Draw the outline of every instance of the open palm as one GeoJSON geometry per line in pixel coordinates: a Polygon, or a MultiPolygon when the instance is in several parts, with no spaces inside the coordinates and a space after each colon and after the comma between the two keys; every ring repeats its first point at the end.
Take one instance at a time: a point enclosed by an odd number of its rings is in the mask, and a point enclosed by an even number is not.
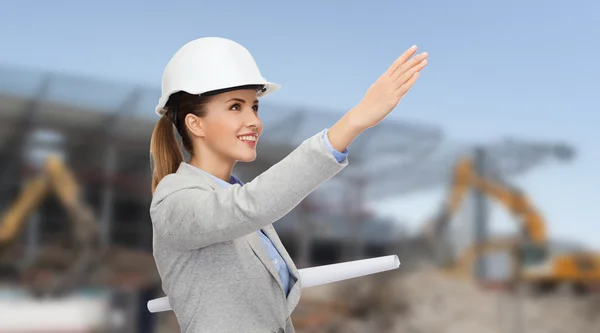
{"type": "Polygon", "coordinates": [[[382,120],[397,106],[399,102],[415,83],[419,77],[419,73],[427,64],[428,53],[424,52],[413,57],[417,50],[417,46],[412,46],[399,57],[394,62],[371,86],[367,91],[364,97],[356,108],[354,117],[367,129],[376,125],[382,120]]]}

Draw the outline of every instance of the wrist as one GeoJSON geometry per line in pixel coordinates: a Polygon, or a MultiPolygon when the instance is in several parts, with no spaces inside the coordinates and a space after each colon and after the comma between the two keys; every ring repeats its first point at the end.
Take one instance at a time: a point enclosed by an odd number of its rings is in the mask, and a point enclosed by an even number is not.
{"type": "Polygon", "coordinates": [[[362,119],[365,118],[360,116],[362,114],[368,114],[368,111],[365,111],[363,106],[358,105],[345,114],[344,117],[348,127],[354,132],[359,133],[359,134],[371,127],[366,124],[362,119]]]}
{"type": "Polygon", "coordinates": [[[337,122],[327,131],[328,139],[333,148],[339,151],[345,151],[356,137],[365,130],[364,126],[357,122],[357,120],[350,112],[345,115],[337,122]]]}

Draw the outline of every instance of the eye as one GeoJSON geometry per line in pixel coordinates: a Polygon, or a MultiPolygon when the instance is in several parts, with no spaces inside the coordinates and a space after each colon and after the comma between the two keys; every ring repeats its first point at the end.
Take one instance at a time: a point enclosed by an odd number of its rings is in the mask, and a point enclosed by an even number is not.
{"type": "Polygon", "coordinates": [[[230,110],[241,110],[242,107],[241,106],[239,103],[237,103],[233,104],[230,108],[230,110]]]}
{"type": "Polygon", "coordinates": [[[258,112],[259,108],[259,106],[257,105],[253,105],[253,107],[252,107],[255,112],[258,112]]]}

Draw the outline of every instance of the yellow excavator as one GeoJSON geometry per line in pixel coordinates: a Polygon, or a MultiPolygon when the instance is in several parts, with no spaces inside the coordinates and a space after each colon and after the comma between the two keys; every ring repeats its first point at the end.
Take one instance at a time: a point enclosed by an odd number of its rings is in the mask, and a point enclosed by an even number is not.
{"type": "MultiPolygon", "coordinates": [[[[85,282],[98,258],[98,226],[91,208],[81,201],[79,195],[80,191],[74,176],[59,157],[49,156],[41,172],[34,178],[27,182],[19,196],[1,216],[0,225],[0,262],[5,266],[14,267],[14,259],[9,252],[16,240],[23,230],[29,215],[33,213],[52,190],[56,195],[65,209],[72,224],[74,233],[74,246],[68,252],[75,255],[73,260],[68,264],[67,271],[50,277],[32,288],[35,294],[42,296],[57,296],[85,282]]],[[[18,269],[20,275],[24,275],[23,269],[18,269]]]]}
{"type": "Polygon", "coordinates": [[[465,276],[473,276],[472,272],[476,259],[491,252],[503,252],[509,255],[511,271],[506,282],[511,286],[525,286],[537,292],[550,292],[560,285],[567,284],[577,293],[588,293],[600,284],[600,254],[584,250],[575,249],[557,253],[550,245],[543,216],[536,210],[526,194],[502,181],[480,177],[475,170],[472,161],[468,158],[462,158],[455,166],[451,190],[447,201],[440,214],[426,226],[425,233],[437,256],[438,263],[448,272],[465,276]],[[455,258],[450,253],[446,236],[450,218],[456,213],[469,189],[478,189],[484,194],[496,200],[509,210],[519,222],[521,231],[517,237],[489,239],[479,244],[473,244],[455,258]]]}

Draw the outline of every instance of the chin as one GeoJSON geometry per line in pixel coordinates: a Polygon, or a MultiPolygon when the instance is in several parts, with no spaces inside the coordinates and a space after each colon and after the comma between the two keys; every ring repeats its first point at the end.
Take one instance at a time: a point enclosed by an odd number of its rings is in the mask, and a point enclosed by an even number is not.
{"type": "Polygon", "coordinates": [[[257,154],[255,153],[253,154],[249,154],[241,156],[239,156],[237,160],[240,162],[244,162],[246,163],[255,161],[257,157],[257,154]]]}

